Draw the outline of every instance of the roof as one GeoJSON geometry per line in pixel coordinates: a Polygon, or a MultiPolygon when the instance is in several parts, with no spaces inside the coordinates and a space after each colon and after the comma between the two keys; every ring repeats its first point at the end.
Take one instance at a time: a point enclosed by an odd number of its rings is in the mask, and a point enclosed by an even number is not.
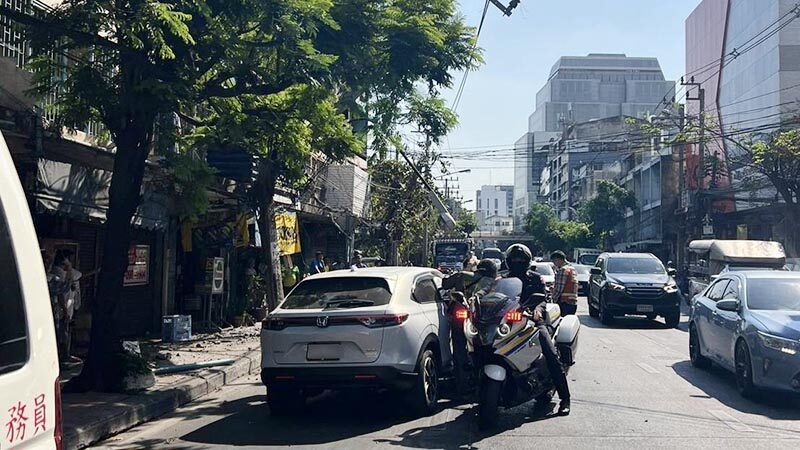
{"type": "Polygon", "coordinates": [[[384,266],[382,267],[373,267],[357,269],[336,270],[313,275],[304,280],[315,279],[335,278],[346,277],[368,277],[392,279],[396,279],[404,277],[414,277],[418,275],[430,273],[440,273],[433,268],[402,266],[384,266]]]}
{"type": "Polygon", "coordinates": [[[690,242],[689,247],[690,251],[697,253],[709,252],[709,259],[732,263],[755,264],[772,263],[781,265],[785,263],[785,252],[782,244],[772,241],[740,240],[697,240],[690,242]]]}
{"type": "Polygon", "coordinates": [[[800,272],[777,270],[769,271],[771,270],[755,270],[751,271],[742,271],[730,272],[720,275],[720,277],[727,276],[739,276],[746,279],[795,279],[800,280],[800,272]]]}
{"type": "Polygon", "coordinates": [[[604,253],[602,256],[609,258],[618,258],[622,257],[629,258],[648,259],[657,258],[653,254],[649,253],[604,253]]]}

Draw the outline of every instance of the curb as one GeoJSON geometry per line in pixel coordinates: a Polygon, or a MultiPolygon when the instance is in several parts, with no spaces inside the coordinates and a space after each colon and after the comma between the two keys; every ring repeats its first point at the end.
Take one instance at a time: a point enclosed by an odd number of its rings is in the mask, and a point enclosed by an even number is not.
{"type": "Polygon", "coordinates": [[[126,406],[122,412],[80,427],[64,431],[64,450],[81,449],[150,420],[174,411],[181,406],[217,390],[239,378],[260,371],[260,351],[252,351],[237,359],[232,365],[219,368],[208,369],[197,372],[193,378],[167,389],[146,393],[132,397],[134,402],[126,406]]]}

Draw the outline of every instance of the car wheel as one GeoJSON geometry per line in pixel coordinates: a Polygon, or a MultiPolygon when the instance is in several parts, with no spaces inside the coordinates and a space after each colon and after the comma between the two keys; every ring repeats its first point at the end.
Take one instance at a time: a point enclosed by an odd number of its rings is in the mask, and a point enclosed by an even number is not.
{"type": "Polygon", "coordinates": [[[735,375],[737,388],[741,395],[746,398],[753,398],[757,393],[757,389],[754,385],[752,375],[752,364],[749,349],[744,341],[739,341],[736,346],[735,355],[735,375]]]}
{"type": "Polygon", "coordinates": [[[613,316],[606,310],[605,303],[602,294],[599,297],[599,311],[598,315],[602,324],[608,326],[612,325],[614,320],[613,316]]]}
{"type": "Polygon", "coordinates": [[[418,370],[416,382],[410,399],[414,410],[421,415],[430,415],[435,411],[439,398],[439,371],[438,362],[436,356],[432,350],[426,349],[422,353],[418,362],[418,370]]]}
{"type": "Polygon", "coordinates": [[[678,310],[667,315],[665,318],[666,327],[669,328],[676,328],[680,323],[680,311],[678,310]]]}
{"type": "Polygon", "coordinates": [[[711,366],[711,362],[707,357],[703,356],[698,334],[695,326],[691,324],[689,332],[689,352],[692,365],[697,368],[705,369],[711,366]]]}
{"type": "Polygon", "coordinates": [[[595,307],[593,305],[590,299],[588,302],[588,309],[590,317],[597,318],[599,315],[599,310],[595,307]]]}
{"type": "Polygon", "coordinates": [[[305,404],[305,397],[300,389],[287,387],[267,387],[267,401],[271,414],[277,416],[285,416],[299,413],[305,404]]]}

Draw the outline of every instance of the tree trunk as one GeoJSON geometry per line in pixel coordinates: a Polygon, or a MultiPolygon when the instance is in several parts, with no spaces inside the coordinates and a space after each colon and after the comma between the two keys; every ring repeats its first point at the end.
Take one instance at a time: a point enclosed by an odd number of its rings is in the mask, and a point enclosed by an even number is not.
{"type": "Polygon", "coordinates": [[[266,263],[266,271],[265,276],[267,288],[267,301],[269,310],[273,311],[284,298],[277,233],[275,222],[274,198],[276,179],[270,163],[262,163],[260,187],[257,200],[259,211],[259,229],[261,234],[263,255],[266,263]]]}
{"type": "Polygon", "coordinates": [[[128,130],[118,138],[117,147],[109,193],[109,201],[103,251],[98,279],[97,294],[92,305],[92,322],[88,357],[80,377],[76,382],[80,389],[91,389],[101,391],[107,391],[115,387],[118,381],[109,375],[115,372],[113,355],[121,349],[121,342],[117,330],[116,310],[123,285],[124,274],[128,265],[128,254],[131,238],[131,222],[140,202],[140,194],[151,133],[143,131],[128,130]]]}

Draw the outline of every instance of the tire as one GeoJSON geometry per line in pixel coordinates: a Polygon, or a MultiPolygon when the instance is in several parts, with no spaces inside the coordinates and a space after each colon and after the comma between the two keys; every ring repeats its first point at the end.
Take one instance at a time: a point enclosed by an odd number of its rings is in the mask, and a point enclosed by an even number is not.
{"type": "Polygon", "coordinates": [[[267,387],[267,402],[270,409],[270,414],[276,416],[287,416],[296,414],[302,411],[305,404],[305,398],[301,390],[296,388],[279,387],[267,387]]]}
{"type": "Polygon", "coordinates": [[[666,316],[665,317],[666,328],[677,328],[680,323],[680,310],[673,312],[666,316]]]}
{"type": "Polygon", "coordinates": [[[541,394],[535,398],[535,406],[537,409],[541,409],[549,405],[553,398],[553,391],[548,391],[542,394],[541,394]]]}
{"type": "Polygon", "coordinates": [[[483,430],[489,429],[496,426],[499,414],[499,405],[502,387],[502,382],[496,381],[483,376],[481,380],[479,391],[478,418],[479,428],[483,430]]]}
{"type": "Polygon", "coordinates": [[[691,324],[689,332],[689,351],[691,364],[695,367],[701,369],[706,369],[711,366],[711,362],[709,359],[702,355],[702,350],[700,345],[699,336],[695,326],[691,324]]]}
{"type": "Polygon", "coordinates": [[[753,383],[752,372],[752,362],[749,349],[745,342],[740,340],[736,345],[735,354],[735,375],[738,392],[744,397],[751,399],[755,398],[759,391],[753,383]]]}
{"type": "Polygon", "coordinates": [[[600,306],[599,311],[599,316],[600,320],[603,325],[609,326],[613,324],[614,320],[613,316],[609,314],[606,310],[603,300],[602,293],[599,297],[599,302],[600,306]]]}
{"type": "Polygon", "coordinates": [[[439,364],[436,355],[432,350],[428,348],[421,353],[417,366],[417,378],[411,392],[410,398],[411,406],[415,413],[419,415],[426,416],[435,412],[439,398],[439,364]]]}
{"type": "Polygon", "coordinates": [[[595,318],[599,317],[599,310],[595,307],[592,305],[591,301],[588,301],[588,309],[590,317],[595,318]]]}

